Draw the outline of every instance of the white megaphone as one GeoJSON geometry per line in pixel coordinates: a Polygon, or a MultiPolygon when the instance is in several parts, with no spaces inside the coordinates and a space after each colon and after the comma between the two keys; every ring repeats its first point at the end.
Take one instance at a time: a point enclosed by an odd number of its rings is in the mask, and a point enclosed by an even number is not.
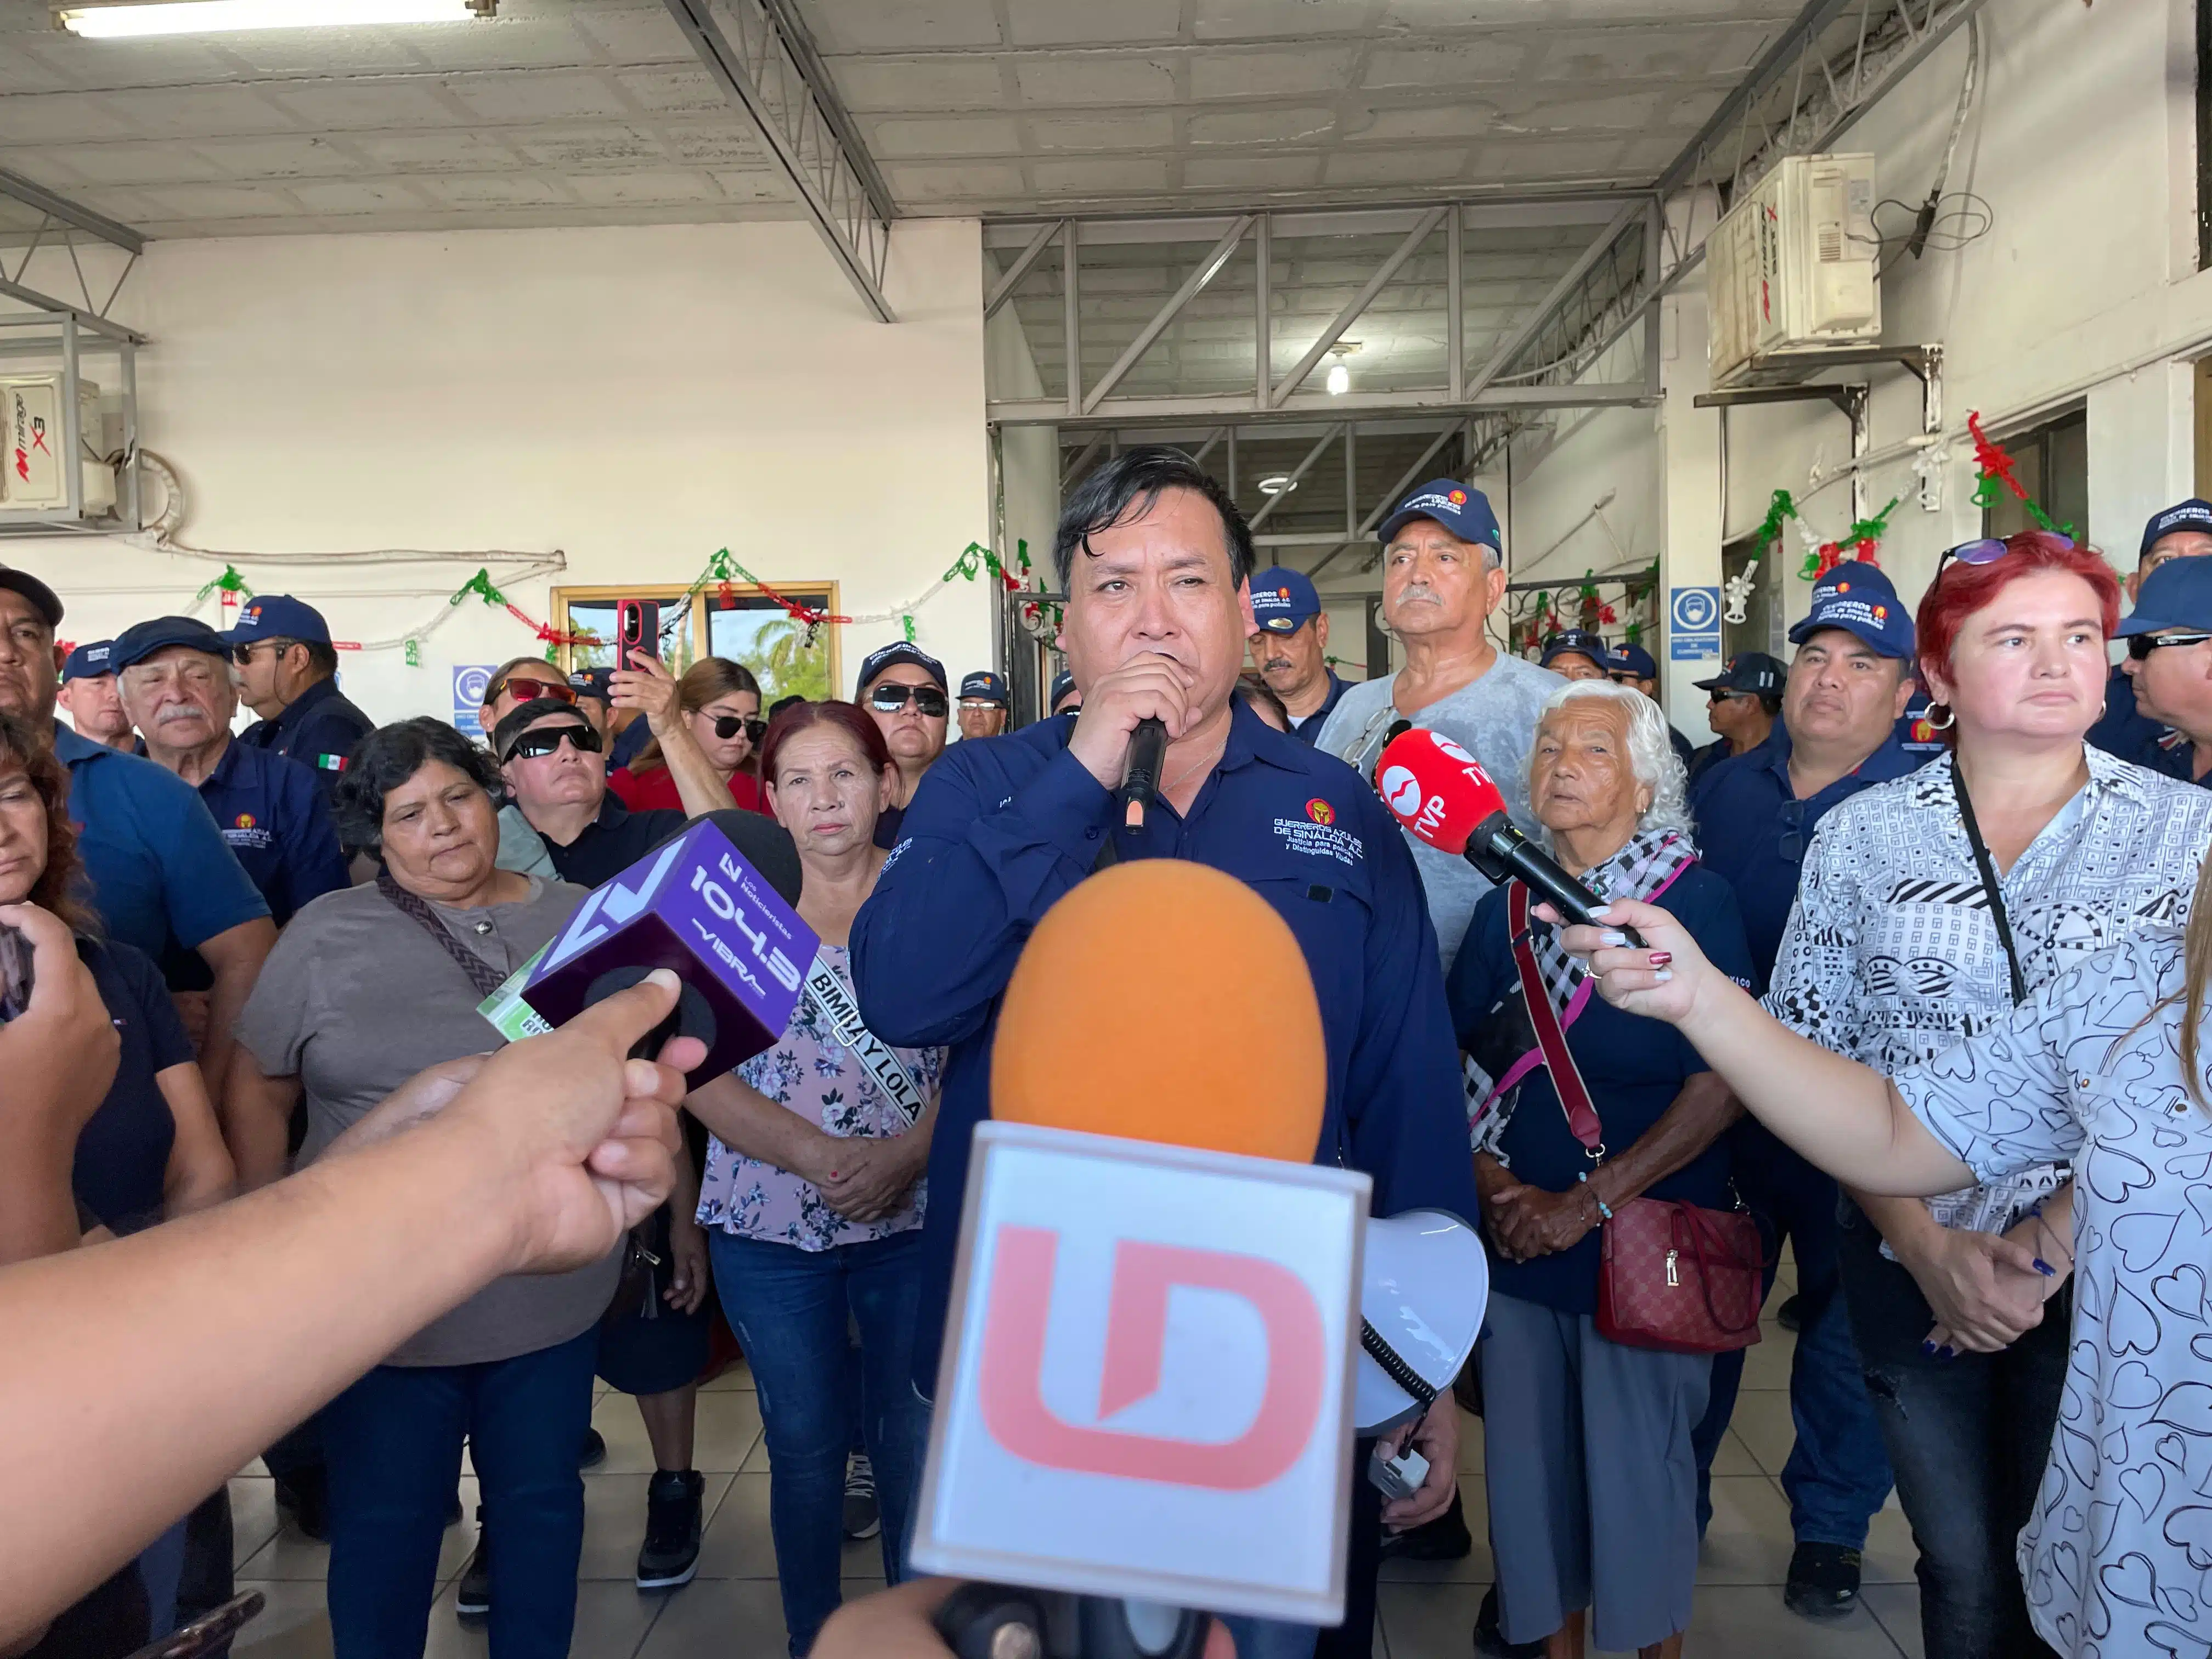
{"type": "Polygon", "coordinates": [[[1456,1216],[1438,1210],[1415,1210],[1366,1223],[1361,1292],[1362,1349],[1355,1376],[1354,1424],[1359,1437],[1378,1437],[1424,1413],[1435,1396],[1449,1389],[1474,1349],[1483,1325],[1489,1287],[1486,1252],[1475,1231],[1456,1216]]]}

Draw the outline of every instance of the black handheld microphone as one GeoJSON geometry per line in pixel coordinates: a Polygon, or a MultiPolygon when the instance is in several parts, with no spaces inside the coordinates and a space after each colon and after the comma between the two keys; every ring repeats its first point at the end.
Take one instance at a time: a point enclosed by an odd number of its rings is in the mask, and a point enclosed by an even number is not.
{"type": "Polygon", "coordinates": [[[1131,735],[1126,757],[1124,779],[1117,797],[1125,804],[1127,828],[1142,828],[1146,812],[1157,797],[1168,740],[1164,721],[1157,717],[1145,717],[1139,721],[1131,735]]]}
{"type": "MultiPolygon", "coordinates": [[[[1522,836],[1503,809],[1480,822],[1469,836],[1463,856],[1495,884],[1513,878],[1519,880],[1571,923],[1607,927],[1591,913],[1605,906],[1583,884],[1567,872],[1540,848],[1522,836]]],[[[1622,927],[1619,930],[1630,947],[1643,948],[1644,942],[1633,928],[1622,927]]]]}

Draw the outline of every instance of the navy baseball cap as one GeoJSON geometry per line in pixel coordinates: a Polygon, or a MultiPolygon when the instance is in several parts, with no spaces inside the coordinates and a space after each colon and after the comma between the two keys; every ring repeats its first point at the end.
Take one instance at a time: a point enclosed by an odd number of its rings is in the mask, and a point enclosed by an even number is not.
{"type": "Polygon", "coordinates": [[[1784,664],[1770,654],[1759,652],[1743,652],[1729,659],[1720,676],[1692,682],[1699,690],[1778,694],[1784,689],[1787,672],[1784,664]]]}
{"type": "Polygon", "coordinates": [[[171,646],[184,646],[228,660],[232,653],[223,635],[198,619],[182,616],[167,616],[137,623],[123,631],[112,643],[110,659],[113,669],[118,672],[171,646]]]}
{"type": "Polygon", "coordinates": [[[1502,551],[1502,538],[1495,514],[1483,492],[1447,478],[1430,481],[1403,499],[1378,529],[1378,539],[1387,545],[1406,523],[1420,517],[1433,520],[1463,541],[1479,544],[1502,551]]]}
{"type": "Polygon", "coordinates": [[[100,641],[81,645],[71,650],[64,660],[60,678],[64,683],[77,679],[99,677],[117,672],[112,660],[114,641],[100,641]]]}
{"type": "Polygon", "coordinates": [[[1312,581],[1302,573],[1279,566],[1255,574],[1249,580],[1254,617],[1261,629],[1287,634],[1321,612],[1322,607],[1312,581]]]}
{"type": "Polygon", "coordinates": [[[2124,637],[2177,629],[2212,629],[2212,558],[2177,558],[2160,564],[2142,580],[2133,614],[2116,629],[2116,636],[2124,637]]]}
{"type": "Polygon", "coordinates": [[[1051,684],[1047,706],[1048,712],[1056,709],[1064,698],[1076,690],[1071,671],[1064,670],[1055,675],[1051,684]]]}
{"type": "Polygon", "coordinates": [[[961,683],[958,696],[963,700],[981,699],[1005,706],[1010,702],[1010,690],[1005,677],[991,671],[974,671],[964,676],[961,683]]]}
{"type": "Polygon", "coordinates": [[[1802,644],[1814,632],[1838,627],[1852,633],[1883,657],[1908,660],[1914,653],[1915,635],[1912,620],[1887,575],[1874,565],[1853,560],[1838,565],[1814,585],[1809,614],[1790,629],[1787,637],[1793,645],[1802,644]]]}
{"type": "Polygon", "coordinates": [[[1629,673],[1638,679],[1658,679],[1659,674],[1658,665],[1649,652],[1638,644],[1625,641],[1614,648],[1604,665],[1611,673],[1629,673]]]}
{"type": "Polygon", "coordinates": [[[32,603],[40,612],[51,628],[58,628],[63,620],[64,608],[60,600],[51,587],[28,572],[0,564],[0,589],[15,592],[32,603]]]}
{"type": "Polygon", "coordinates": [[[614,671],[609,667],[594,667],[571,672],[567,681],[580,699],[588,696],[611,707],[611,675],[614,671]]]}
{"type": "Polygon", "coordinates": [[[890,666],[903,663],[919,666],[930,675],[940,690],[949,689],[946,672],[941,663],[910,642],[901,641],[882,647],[867,655],[861,663],[856,684],[856,695],[864,694],[873,680],[890,666]]]}
{"type": "Polygon", "coordinates": [[[256,595],[243,605],[237,623],[220,636],[231,645],[276,639],[326,645],[332,643],[328,627],[319,611],[289,595],[256,595]]]}
{"type": "Polygon", "coordinates": [[[2191,532],[2212,535],[2212,502],[2201,498],[2191,498],[2155,514],[2147,521],[2139,549],[2139,560],[2148,554],[2154,544],[2164,536],[2179,532],[2191,532]]]}
{"type": "Polygon", "coordinates": [[[1602,636],[1588,630],[1574,629],[1554,633],[1544,641],[1540,665],[1548,667],[1559,655],[1573,653],[1584,655],[1599,669],[1606,669],[1610,664],[1610,653],[1602,636]]]}

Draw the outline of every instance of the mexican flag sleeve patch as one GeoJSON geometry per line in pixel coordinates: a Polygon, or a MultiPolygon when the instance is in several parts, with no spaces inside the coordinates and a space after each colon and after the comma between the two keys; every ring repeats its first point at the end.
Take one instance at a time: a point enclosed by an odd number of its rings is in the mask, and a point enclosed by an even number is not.
{"type": "Polygon", "coordinates": [[[316,764],[319,769],[341,772],[346,769],[347,758],[346,755],[325,753],[317,757],[316,764]]]}

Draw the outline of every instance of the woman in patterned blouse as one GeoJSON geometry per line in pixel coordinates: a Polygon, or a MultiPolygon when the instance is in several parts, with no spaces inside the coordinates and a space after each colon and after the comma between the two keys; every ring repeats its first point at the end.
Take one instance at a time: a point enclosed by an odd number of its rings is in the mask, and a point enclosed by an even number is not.
{"type": "Polygon", "coordinates": [[[757,1379],[770,1468],[770,1524],[791,1654],[803,1656],[840,1600],[841,1516],[854,1411],[878,1483],[885,1577],[900,1582],[899,1542],[919,1471],[920,1405],[909,1381],[926,1167],[943,1051],[888,1048],[860,1024],[847,961],[850,924],[887,860],[872,837],[898,775],[876,722],[850,702],[796,704],[771,722],[762,748],[768,803],[796,842],[805,877],[798,909],[822,945],[787,1030],[770,1049],[694,1092],[686,1104],[713,1130],[697,1219],[708,1231],[715,1287],[757,1379]],[[847,1333],[858,1326],[860,1399],[853,1399],[847,1333]]]}
{"type": "MultiPolygon", "coordinates": [[[[1776,1018],[1825,1048],[1893,1075],[2004,1023],[2017,1003],[2096,951],[2185,919],[2212,829],[2212,794],[2084,748],[2083,735],[2100,714],[2119,593],[2102,556],[2052,534],[1970,543],[1946,556],[1917,611],[1918,665],[1953,750],[1905,777],[1863,791],[1826,815],[1810,847],[1766,1001],[1776,1018]]],[[[1948,1659],[1998,1659],[2035,1649],[2014,1552],[2030,1520],[2063,1397],[2081,1404],[2068,1376],[2072,1213],[2075,1195],[2066,1159],[2051,1158],[1925,1199],[1888,1187],[1849,1194],[1839,1247],[1842,1284],[1873,1403],[1918,1550],[1924,1645],[1948,1659]],[[2056,1271],[2020,1271],[2021,1250],[2056,1271]]]]}

